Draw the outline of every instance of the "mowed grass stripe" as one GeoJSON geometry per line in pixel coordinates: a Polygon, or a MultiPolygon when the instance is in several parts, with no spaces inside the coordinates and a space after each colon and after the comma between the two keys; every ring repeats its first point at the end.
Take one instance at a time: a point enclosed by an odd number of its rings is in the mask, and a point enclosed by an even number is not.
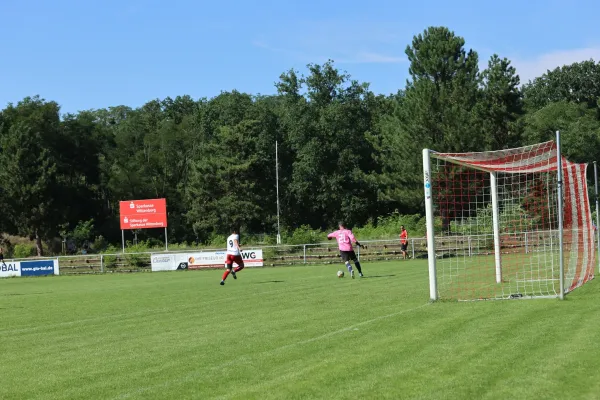
{"type": "Polygon", "coordinates": [[[0,293],[22,293],[5,297],[19,297],[22,310],[1,309],[3,336],[15,337],[15,341],[4,341],[0,350],[7,361],[0,364],[0,398],[222,398],[235,399],[262,398],[504,398],[509,397],[554,398],[558,395],[585,399],[599,392],[596,384],[585,384],[598,368],[600,352],[593,342],[598,327],[598,289],[595,281],[568,296],[568,300],[526,300],[428,304],[427,264],[422,261],[365,263],[365,272],[374,278],[336,279],[335,273],[342,265],[243,270],[235,282],[230,276],[224,288],[217,285],[222,271],[194,271],[173,273],[0,280],[0,293]]]}
{"type": "MultiPolygon", "coordinates": [[[[186,339],[182,342],[188,342],[190,337],[197,340],[191,336],[194,332],[187,332],[184,320],[191,321],[196,320],[196,316],[192,314],[183,315],[183,311],[188,312],[188,310],[181,310],[181,302],[173,303],[172,312],[168,314],[158,315],[149,314],[145,316],[137,316],[136,324],[136,332],[130,332],[130,327],[123,323],[122,318],[118,318],[113,322],[109,323],[105,322],[90,324],[90,320],[83,324],[72,328],[75,338],[67,337],[57,341],[53,347],[58,347],[58,353],[67,350],[60,345],[64,343],[71,349],[84,348],[88,347],[87,351],[93,354],[82,354],[82,355],[89,367],[89,356],[96,356],[93,351],[98,348],[97,353],[101,354],[110,355],[110,359],[113,364],[121,358],[127,359],[129,354],[135,354],[138,350],[136,343],[142,342],[144,331],[153,332],[153,329],[163,330],[165,325],[170,327],[177,326],[180,333],[186,339]],[[112,332],[112,326],[120,324],[120,330],[116,332],[112,332]],[[85,335],[86,324],[94,331],[87,335],[85,335]],[[153,321],[158,321],[156,327],[148,326],[144,326],[145,322],[151,325],[153,321]],[[109,342],[101,339],[104,335],[112,338],[109,342]],[[180,314],[184,316],[178,320],[173,320],[173,316],[176,316],[180,314]],[[101,343],[108,343],[108,347],[104,350],[101,343]],[[81,345],[76,341],[77,337],[81,339],[82,343],[81,345]],[[115,350],[117,354],[111,354],[111,350],[115,350]]],[[[248,310],[245,309],[247,303],[243,298],[238,300],[234,295],[229,295],[226,307],[219,307],[223,299],[215,299],[216,307],[202,307],[202,302],[200,301],[199,307],[191,307],[190,310],[212,310],[217,311],[213,314],[218,317],[211,320],[204,320],[203,327],[212,328],[216,340],[225,336],[235,334],[239,337],[245,334],[243,327],[230,326],[221,316],[230,316],[232,311],[238,310],[245,314],[248,310]]],[[[304,298],[306,290],[313,290],[321,286],[317,283],[322,282],[322,287],[331,287],[326,282],[331,280],[322,280],[322,276],[308,275],[297,277],[290,287],[285,290],[285,295],[288,299],[295,292],[301,292],[304,298]],[[306,280],[315,281],[310,283],[308,287],[295,284],[306,280]]],[[[272,306],[270,311],[268,307],[252,307],[260,312],[267,311],[266,315],[273,316],[273,307],[277,306],[280,308],[287,309],[286,314],[289,313],[292,304],[302,304],[301,301],[289,303],[287,308],[285,303],[281,305],[280,299],[262,298],[259,303],[265,301],[272,306]]],[[[173,276],[176,274],[166,274],[162,277],[155,273],[155,278],[169,280],[173,277],[177,280],[182,279],[187,279],[186,283],[175,282],[175,284],[184,286],[190,284],[190,278],[194,279],[198,276],[207,275],[214,276],[215,272],[211,271],[206,273],[202,272],[195,275],[191,274],[187,277],[177,276],[173,276]]],[[[52,354],[57,352],[52,346],[40,351],[33,351],[32,357],[39,360],[47,352],[50,359],[52,354]]],[[[193,302],[196,300],[193,293],[182,293],[182,290],[175,290],[179,297],[187,299],[184,303],[193,302]]],[[[150,343],[146,340],[143,345],[138,349],[144,351],[144,347],[161,346],[161,343],[150,343]]],[[[80,285],[81,276],[76,278],[65,278],[65,282],[72,280],[77,281],[69,283],[80,285]]],[[[65,288],[63,296],[74,291],[70,288],[57,287],[58,292],[65,288]]],[[[335,308],[330,308],[325,301],[317,300],[317,302],[321,302],[326,310],[331,310],[335,312],[335,308]]],[[[156,338],[164,338],[169,335],[169,332],[159,332],[156,338]]],[[[59,280],[52,282],[39,280],[39,284],[48,283],[58,284],[63,282],[59,280]]],[[[83,292],[87,296],[93,295],[93,291],[89,292],[88,290],[82,291],[79,289],[74,292],[83,292]]],[[[252,298],[254,294],[261,294],[254,291],[252,291],[243,297],[252,298]]],[[[166,280],[162,285],[162,290],[170,290],[166,280]]],[[[26,361],[28,357],[21,351],[18,357],[26,361]]],[[[170,333],[171,337],[171,342],[179,338],[174,333],[170,333]]],[[[216,293],[223,293],[223,288],[216,286],[216,293]]],[[[116,297],[122,300],[129,300],[127,294],[122,297],[116,297]]],[[[233,321],[244,322],[246,320],[235,317],[233,321]]],[[[259,277],[263,271],[251,271],[259,277]]],[[[124,285],[119,285],[129,292],[130,288],[124,285]]],[[[93,306],[97,304],[96,302],[87,302],[89,306],[93,306]]],[[[206,294],[198,298],[207,300],[206,294]]],[[[142,297],[139,289],[136,297],[142,297]]],[[[297,315],[306,315],[305,310],[297,315]]],[[[148,276],[141,276],[142,280],[146,280],[148,276]]],[[[246,327],[249,331],[253,331],[253,327],[246,327]]],[[[234,283],[230,286],[240,283],[241,279],[234,283]]],[[[93,279],[99,277],[87,277],[85,279],[93,279]]],[[[252,289],[250,283],[245,288],[252,289]]],[[[116,311],[124,308],[115,307],[116,311]]],[[[100,307],[99,310],[104,311],[104,307],[100,307]]],[[[66,355],[70,357],[71,355],[68,351],[66,355]]],[[[103,287],[97,292],[102,292],[103,287]]],[[[72,304],[79,304],[79,302],[75,302],[72,304]]],[[[129,280],[129,276],[124,279],[129,280]]],[[[142,287],[147,286],[142,283],[142,287]]],[[[308,328],[313,327],[309,324],[308,328]]],[[[242,346],[241,351],[245,350],[242,346]]]]}

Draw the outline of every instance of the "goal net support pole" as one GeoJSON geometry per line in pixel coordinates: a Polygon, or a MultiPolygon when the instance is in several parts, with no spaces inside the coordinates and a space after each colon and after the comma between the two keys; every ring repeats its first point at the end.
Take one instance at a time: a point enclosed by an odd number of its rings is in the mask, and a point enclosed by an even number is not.
{"type": "Polygon", "coordinates": [[[563,251],[564,247],[563,222],[563,215],[564,211],[563,202],[563,193],[562,162],[560,140],[560,132],[556,130],[556,141],[557,163],[557,179],[558,221],[559,247],[559,274],[560,292],[559,296],[561,300],[564,299],[565,290],[564,279],[564,256],[563,251]]]}
{"type": "Polygon", "coordinates": [[[600,219],[599,202],[598,179],[597,164],[595,160],[593,163],[594,164],[595,194],[595,198],[596,220],[596,224],[595,228],[597,243],[597,257],[599,272],[600,274],[600,219]]]}
{"type": "Polygon", "coordinates": [[[424,186],[426,219],[426,229],[427,251],[429,272],[430,298],[434,302],[438,297],[436,271],[435,246],[434,229],[433,199],[432,196],[431,170],[430,149],[423,149],[424,186]]]}
{"type": "Polygon", "coordinates": [[[494,245],[495,263],[496,279],[496,283],[502,283],[501,251],[500,234],[499,212],[498,195],[497,172],[493,171],[490,174],[491,197],[492,203],[492,211],[493,227],[494,245]]]}

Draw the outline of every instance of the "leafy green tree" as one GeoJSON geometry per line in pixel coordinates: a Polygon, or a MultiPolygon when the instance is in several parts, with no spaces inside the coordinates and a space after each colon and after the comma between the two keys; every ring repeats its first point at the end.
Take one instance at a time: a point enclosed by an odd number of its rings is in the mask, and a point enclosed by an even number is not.
{"type": "Polygon", "coordinates": [[[263,169],[256,149],[257,145],[257,130],[262,129],[256,121],[243,121],[232,127],[224,126],[217,131],[214,139],[204,145],[199,149],[200,157],[192,163],[190,179],[186,189],[187,216],[200,237],[206,238],[212,233],[226,233],[232,226],[245,227],[260,218],[261,200],[255,189],[256,183],[252,178],[260,174],[263,169]]]}
{"type": "Polygon", "coordinates": [[[103,131],[96,122],[93,113],[84,111],[77,114],[66,114],[61,121],[61,128],[53,143],[54,151],[56,155],[58,172],[57,195],[67,207],[63,207],[60,213],[62,219],[74,228],[78,221],[99,218],[102,214],[101,167],[101,157],[103,157],[103,143],[105,139],[103,131]]]}
{"type": "Polygon", "coordinates": [[[114,126],[112,132],[114,143],[114,150],[108,154],[108,158],[104,164],[105,172],[108,178],[107,187],[115,201],[122,200],[147,198],[152,195],[152,176],[146,171],[147,159],[150,155],[149,148],[145,140],[146,134],[145,122],[141,111],[137,110],[128,113],[126,118],[114,126]]]}
{"type": "Polygon", "coordinates": [[[196,115],[200,106],[197,102],[192,99],[188,94],[183,96],[177,96],[174,100],[168,97],[161,102],[164,116],[163,119],[174,122],[176,124],[180,124],[187,117],[196,115]]]}
{"type": "Polygon", "coordinates": [[[254,97],[236,91],[228,93],[223,93],[205,104],[196,119],[197,138],[193,144],[194,150],[189,163],[189,171],[187,183],[180,188],[184,196],[185,216],[199,239],[205,240],[213,234],[227,233],[233,224],[244,228],[245,232],[273,231],[276,214],[275,181],[275,142],[278,130],[277,116],[275,112],[276,100],[268,97],[254,97]]]}
{"type": "Polygon", "coordinates": [[[26,98],[15,106],[11,104],[2,112],[0,128],[0,182],[2,186],[3,217],[8,220],[15,233],[35,240],[38,256],[44,255],[43,240],[51,238],[56,231],[60,220],[61,211],[65,205],[61,200],[61,193],[57,192],[59,177],[58,161],[51,144],[59,137],[60,124],[58,104],[51,102],[46,102],[38,97],[26,98]]]}
{"type": "Polygon", "coordinates": [[[77,246],[83,247],[87,242],[93,239],[94,232],[95,230],[94,225],[94,221],[95,220],[91,219],[87,221],[79,221],[71,232],[65,232],[63,237],[68,237],[74,240],[77,246]]]}
{"type": "Polygon", "coordinates": [[[409,137],[434,148],[444,151],[469,151],[477,148],[481,136],[474,131],[473,126],[474,115],[472,111],[478,99],[478,55],[474,50],[464,50],[464,39],[456,35],[446,27],[430,27],[425,32],[414,37],[411,46],[407,46],[406,53],[410,63],[409,72],[411,79],[407,82],[406,97],[399,116],[400,122],[409,137]]]}
{"type": "MultiPolygon", "coordinates": [[[[348,73],[338,70],[332,61],[308,65],[305,75],[289,69],[276,81],[277,95],[257,96],[236,91],[224,92],[214,98],[194,100],[188,95],[151,100],[139,108],[119,106],[60,116],[58,104],[33,97],[0,111],[0,231],[37,238],[39,255],[43,253],[42,241],[60,233],[75,232],[83,238],[98,234],[113,242],[119,240],[119,200],[167,197],[170,240],[175,241],[208,240],[212,234],[227,233],[231,225],[241,225],[246,233],[274,232],[276,219],[275,140],[278,144],[281,221],[284,229],[330,227],[343,218],[350,226],[376,220],[379,216],[393,212],[417,214],[423,212],[422,148],[446,152],[480,151],[512,147],[553,139],[556,129],[562,132],[564,154],[575,162],[600,159],[600,62],[584,61],[550,71],[519,89],[519,77],[509,60],[493,55],[484,71],[479,72],[477,52],[466,49],[464,39],[445,27],[430,27],[415,37],[405,51],[411,65],[405,87],[390,96],[375,95],[366,83],[355,81],[348,73]]],[[[163,230],[143,230],[142,239],[158,239],[163,230]]],[[[450,229],[452,216],[447,216],[445,229],[450,229]]]]}
{"type": "Polygon", "coordinates": [[[398,115],[402,110],[405,95],[403,90],[392,96],[380,98],[379,114],[374,128],[367,137],[374,147],[373,158],[377,165],[376,169],[372,170],[369,179],[374,182],[378,190],[378,202],[381,212],[385,214],[400,209],[404,212],[411,213],[419,212],[423,195],[415,187],[415,176],[419,174],[419,165],[413,168],[405,161],[406,154],[401,150],[406,146],[404,132],[398,121],[398,115]]]}
{"type": "Polygon", "coordinates": [[[524,143],[532,144],[555,139],[557,130],[561,131],[562,154],[570,160],[576,162],[589,162],[600,159],[600,123],[596,117],[595,110],[588,108],[586,104],[577,104],[570,102],[560,101],[555,103],[551,103],[535,112],[528,114],[525,120],[524,143]]]}
{"type": "Polygon", "coordinates": [[[278,87],[287,109],[282,118],[282,124],[286,133],[285,139],[293,154],[291,179],[287,188],[290,199],[287,205],[293,207],[295,214],[288,222],[293,226],[308,224],[314,227],[325,227],[334,225],[340,218],[351,224],[366,222],[376,202],[376,187],[367,179],[369,171],[376,167],[372,156],[373,147],[367,139],[367,133],[373,128],[374,122],[373,116],[377,105],[374,95],[369,90],[368,85],[351,79],[349,75],[342,73],[329,61],[323,65],[309,64],[309,76],[300,78],[292,71],[282,77],[278,87]],[[305,87],[306,95],[300,97],[300,92],[305,87]]]}
{"type": "Polygon", "coordinates": [[[520,80],[515,69],[506,58],[500,59],[495,53],[488,62],[488,68],[482,72],[482,89],[480,99],[476,107],[479,125],[485,144],[485,150],[495,150],[519,146],[521,126],[518,119],[523,115],[522,94],[519,88],[520,80]]]}
{"type": "Polygon", "coordinates": [[[414,37],[411,46],[407,46],[406,53],[410,62],[409,72],[410,76],[404,91],[399,94],[393,114],[388,118],[383,118],[378,148],[389,156],[380,158],[383,172],[380,177],[383,192],[388,200],[395,200],[401,204],[402,211],[421,211],[423,204],[422,179],[422,148],[428,148],[448,152],[463,152],[473,150],[482,150],[482,133],[477,127],[477,115],[475,109],[479,96],[478,55],[473,50],[465,51],[464,46],[465,40],[444,27],[431,27],[414,37]]]}
{"type": "MultiPolygon", "coordinates": [[[[203,103],[194,102],[189,96],[181,96],[174,99],[154,100],[135,110],[120,108],[108,110],[109,116],[101,115],[103,125],[110,132],[111,140],[104,143],[108,145],[108,150],[102,164],[103,175],[109,196],[109,203],[113,203],[112,213],[115,221],[118,213],[118,200],[164,197],[167,199],[170,237],[176,240],[190,240],[193,236],[190,226],[183,216],[186,211],[183,204],[184,190],[189,174],[189,164],[198,145],[202,140],[202,133],[199,117],[203,103]],[[111,121],[119,121],[115,125],[111,121]]],[[[162,235],[162,230],[143,230],[140,235],[147,238],[162,235]]]]}
{"type": "Polygon", "coordinates": [[[596,109],[599,108],[598,102],[600,99],[600,62],[595,62],[591,60],[581,62],[559,67],[542,75],[527,83],[524,88],[524,97],[527,108],[532,111],[540,109],[552,103],[563,101],[579,103],[585,104],[587,107],[596,109]]]}

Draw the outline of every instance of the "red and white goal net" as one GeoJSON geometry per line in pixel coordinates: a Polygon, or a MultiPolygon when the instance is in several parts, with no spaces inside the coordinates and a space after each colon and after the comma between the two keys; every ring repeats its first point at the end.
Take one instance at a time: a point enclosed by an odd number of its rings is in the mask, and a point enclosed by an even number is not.
{"type": "Polygon", "coordinates": [[[565,294],[593,279],[596,262],[595,231],[590,208],[586,175],[588,165],[573,163],[561,157],[563,209],[562,252],[560,244],[557,147],[554,140],[530,146],[498,151],[471,153],[442,153],[426,150],[424,156],[426,204],[429,203],[428,226],[433,226],[435,240],[429,254],[435,254],[433,265],[430,256],[430,272],[435,271],[435,279],[430,279],[431,290],[436,291],[437,298],[463,300],[545,297],[559,297],[561,292],[560,257],[563,256],[565,294]]]}

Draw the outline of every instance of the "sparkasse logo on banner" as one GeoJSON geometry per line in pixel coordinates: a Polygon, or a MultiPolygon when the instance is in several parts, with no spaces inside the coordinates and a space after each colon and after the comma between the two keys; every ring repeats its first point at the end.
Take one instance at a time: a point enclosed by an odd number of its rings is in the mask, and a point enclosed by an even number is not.
{"type": "Polygon", "coordinates": [[[137,229],[162,228],[167,227],[167,222],[166,199],[162,198],[159,199],[137,200],[120,201],[120,225],[122,230],[137,229]]]}

